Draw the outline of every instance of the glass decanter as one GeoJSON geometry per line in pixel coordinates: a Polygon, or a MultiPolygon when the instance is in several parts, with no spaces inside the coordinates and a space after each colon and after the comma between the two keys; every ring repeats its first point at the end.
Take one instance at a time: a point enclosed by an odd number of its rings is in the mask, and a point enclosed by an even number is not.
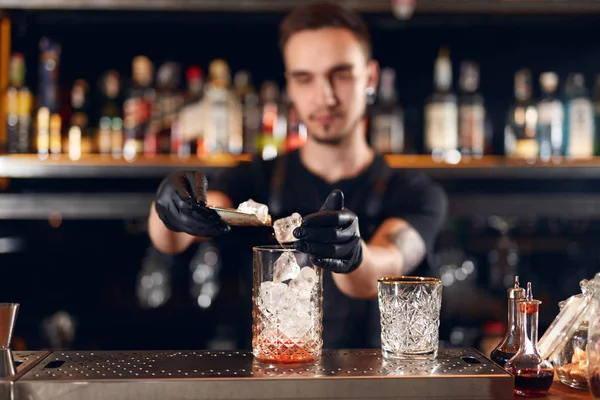
{"type": "Polygon", "coordinates": [[[589,387],[594,400],[600,400],[600,273],[596,273],[594,280],[594,294],[592,302],[592,310],[589,317],[588,343],[587,350],[588,371],[589,387]]]}
{"type": "Polygon", "coordinates": [[[520,344],[518,352],[505,365],[505,369],[515,377],[515,394],[521,396],[542,396],[546,394],[552,385],[554,374],[554,370],[552,364],[548,361],[542,358],[537,346],[538,336],[538,327],[539,309],[540,301],[533,298],[530,281],[527,285],[526,297],[518,302],[520,337],[520,344]]]}
{"type": "Polygon", "coordinates": [[[508,289],[507,293],[508,301],[508,323],[506,332],[504,337],[502,340],[490,354],[490,358],[499,365],[503,367],[518,351],[520,342],[519,316],[517,306],[519,301],[525,298],[525,290],[519,286],[519,277],[516,275],[514,282],[514,286],[508,289]]]}

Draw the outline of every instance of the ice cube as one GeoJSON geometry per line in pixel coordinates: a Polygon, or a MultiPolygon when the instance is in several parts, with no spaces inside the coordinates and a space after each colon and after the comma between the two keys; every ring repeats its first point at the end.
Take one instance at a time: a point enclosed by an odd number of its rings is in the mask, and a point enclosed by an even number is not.
{"type": "Polygon", "coordinates": [[[301,215],[297,213],[293,213],[291,216],[283,218],[277,220],[273,223],[273,227],[277,241],[281,244],[286,243],[293,242],[297,240],[293,234],[293,230],[301,225],[302,221],[301,215]]]}
{"type": "Polygon", "coordinates": [[[287,285],[283,283],[275,283],[270,281],[266,281],[261,283],[259,290],[258,302],[257,303],[262,312],[266,312],[272,314],[276,313],[284,298],[287,290],[287,285]]]}
{"type": "Polygon", "coordinates": [[[310,267],[303,267],[300,272],[293,280],[288,283],[289,289],[286,295],[290,297],[295,296],[299,299],[309,299],[312,291],[315,285],[317,276],[315,271],[310,267]]]}
{"type": "Polygon", "coordinates": [[[280,306],[278,316],[280,323],[279,328],[284,335],[291,339],[299,338],[305,335],[310,330],[314,323],[314,319],[311,313],[311,304],[308,298],[302,299],[290,294],[291,291],[289,287],[288,290],[280,306]]]}
{"type": "Polygon", "coordinates": [[[276,260],[273,266],[273,282],[276,283],[294,279],[300,272],[300,268],[296,260],[295,256],[292,252],[286,251],[276,260]]]}
{"type": "Polygon", "coordinates": [[[252,214],[256,215],[259,220],[264,224],[266,224],[268,220],[269,216],[269,211],[267,205],[256,202],[252,199],[248,199],[248,200],[239,204],[237,211],[242,212],[248,214],[252,214]]]}

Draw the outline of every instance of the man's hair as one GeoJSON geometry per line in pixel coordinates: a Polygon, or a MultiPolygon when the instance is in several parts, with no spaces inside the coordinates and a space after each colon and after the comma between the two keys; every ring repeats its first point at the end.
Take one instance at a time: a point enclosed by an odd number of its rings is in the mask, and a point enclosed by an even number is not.
{"type": "Polygon", "coordinates": [[[279,44],[282,52],[291,36],[299,32],[307,30],[314,30],[324,28],[339,28],[346,29],[352,32],[361,43],[363,45],[367,59],[371,59],[372,53],[370,35],[366,24],[359,14],[356,13],[337,5],[326,3],[315,3],[295,9],[288,14],[280,24],[279,33],[279,44]]]}

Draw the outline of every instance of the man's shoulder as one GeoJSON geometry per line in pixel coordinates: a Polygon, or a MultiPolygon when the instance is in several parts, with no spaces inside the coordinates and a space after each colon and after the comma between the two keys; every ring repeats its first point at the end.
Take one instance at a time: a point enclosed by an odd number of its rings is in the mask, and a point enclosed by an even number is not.
{"type": "Polygon", "coordinates": [[[434,180],[425,172],[406,168],[400,168],[398,169],[391,169],[391,176],[387,188],[388,196],[394,198],[409,198],[418,199],[421,201],[435,202],[441,205],[447,203],[447,194],[443,186],[434,180]]]}
{"type": "Polygon", "coordinates": [[[407,168],[392,168],[386,165],[390,172],[390,184],[394,184],[396,186],[408,189],[413,188],[432,187],[440,185],[423,171],[407,168]]]}

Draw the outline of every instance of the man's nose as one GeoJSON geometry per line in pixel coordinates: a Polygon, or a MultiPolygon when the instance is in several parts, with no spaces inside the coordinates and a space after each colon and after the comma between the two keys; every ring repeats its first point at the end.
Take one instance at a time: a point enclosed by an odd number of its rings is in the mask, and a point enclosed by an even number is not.
{"type": "Polygon", "coordinates": [[[335,96],[334,89],[332,83],[329,79],[324,78],[318,80],[316,87],[316,91],[315,95],[317,104],[321,106],[326,106],[328,107],[336,105],[337,101],[335,96]]]}

